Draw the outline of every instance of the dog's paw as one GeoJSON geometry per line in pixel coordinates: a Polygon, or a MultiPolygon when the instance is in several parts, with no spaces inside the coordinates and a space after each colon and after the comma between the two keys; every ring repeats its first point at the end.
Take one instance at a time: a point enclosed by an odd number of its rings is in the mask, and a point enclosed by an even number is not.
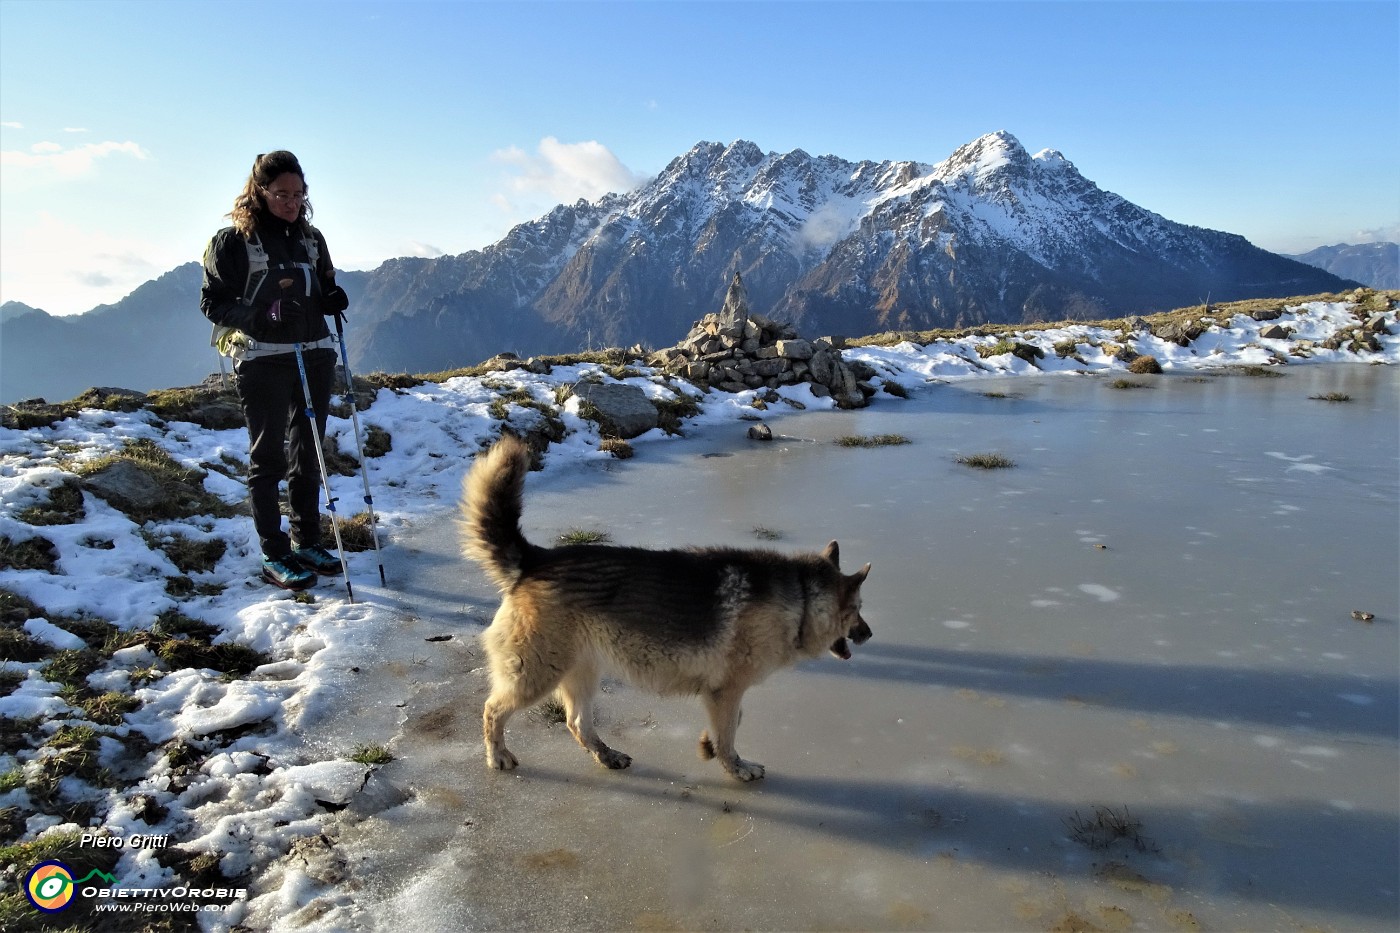
{"type": "Polygon", "coordinates": [[[726,769],[734,778],[742,782],[748,782],[763,779],[765,775],[765,769],[763,765],[737,758],[734,763],[726,769]]]}
{"type": "Polygon", "coordinates": [[[620,770],[628,768],[633,761],[630,756],[609,747],[605,746],[595,754],[596,760],[605,767],[614,770],[620,770]]]}
{"type": "Polygon", "coordinates": [[[699,758],[703,760],[709,760],[715,758],[715,750],[707,730],[702,732],[700,736],[697,750],[699,758]]]}
{"type": "Polygon", "coordinates": [[[506,771],[516,768],[518,764],[517,758],[507,749],[503,747],[494,752],[488,752],[487,757],[488,766],[492,769],[506,771]]]}

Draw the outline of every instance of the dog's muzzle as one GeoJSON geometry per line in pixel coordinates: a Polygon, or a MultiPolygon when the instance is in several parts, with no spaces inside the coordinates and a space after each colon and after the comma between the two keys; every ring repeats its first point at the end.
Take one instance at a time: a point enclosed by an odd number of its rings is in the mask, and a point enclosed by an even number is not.
{"type": "Polygon", "coordinates": [[[863,618],[858,616],[856,625],[851,628],[846,636],[838,639],[831,646],[829,650],[833,655],[843,660],[849,660],[852,656],[847,639],[858,645],[862,644],[870,639],[873,633],[869,626],[863,618]]]}

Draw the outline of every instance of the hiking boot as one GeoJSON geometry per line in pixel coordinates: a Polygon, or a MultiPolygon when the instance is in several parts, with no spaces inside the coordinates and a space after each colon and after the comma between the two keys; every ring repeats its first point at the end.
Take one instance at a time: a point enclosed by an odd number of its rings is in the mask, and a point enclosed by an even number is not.
{"type": "Polygon", "coordinates": [[[315,574],[303,568],[289,557],[276,559],[264,558],[262,574],[266,581],[285,589],[296,591],[304,590],[316,584],[317,578],[315,574]]]}
{"type": "Polygon", "coordinates": [[[320,545],[302,548],[294,548],[291,555],[292,561],[309,571],[325,575],[340,575],[343,569],[339,557],[333,555],[320,545]]]}

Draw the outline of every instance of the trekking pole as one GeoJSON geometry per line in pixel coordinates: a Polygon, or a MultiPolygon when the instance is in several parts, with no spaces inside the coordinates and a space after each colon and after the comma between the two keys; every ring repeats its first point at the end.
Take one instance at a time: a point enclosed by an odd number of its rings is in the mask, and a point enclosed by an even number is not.
{"type": "Polygon", "coordinates": [[[369,513],[372,538],[382,586],[388,587],[377,534],[377,521],[361,436],[361,430],[357,414],[357,406],[354,391],[353,378],[348,361],[348,355],[346,350],[341,315],[336,313],[335,320],[337,340],[340,350],[346,385],[346,393],[344,397],[350,408],[353,430],[356,442],[357,454],[360,462],[364,493],[364,500],[369,513]]]}
{"type": "Polygon", "coordinates": [[[344,576],[349,602],[354,603],[353,591],[335,509],[335,500],[331,490],[327,468],[304,361],[301,341],[293,345],[306,406],[305,414],[309,422],[315,450],[326,495],[326,506],[330,515],[334,537],[344,576]]]}

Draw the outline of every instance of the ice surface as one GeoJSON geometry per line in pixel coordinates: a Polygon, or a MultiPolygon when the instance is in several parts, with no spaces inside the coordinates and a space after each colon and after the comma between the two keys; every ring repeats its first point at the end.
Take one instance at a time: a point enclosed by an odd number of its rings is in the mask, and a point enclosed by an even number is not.
{"type": "Polygon", "coordinates": [[[385,778],[414,790],[414,800],[347,829],[340,843],[371,889],[311,928],[330,929],[352,917],[369,929],[411,918],[427,928],[554,929],[1045,929],[1072,918],[1148,929],[1385,928],[1397,920],[1397,597],[1392,576],[1365,572],[1397,561],[1397,383],[1393,372],[1330,368],[1273,380],[1156,381],[1151,392],[1118,393],[1096,380],[1025,380],[931,388],[910,404],[777,418],[771,447],[716,430],[624,463],[529,477],[525,533],[541,543],[569,527],[604,527],[625,544],[754,543],[754,526],[782,532],[780,547],[815,547],[836,536],[848,561],[874,561],[864,606],[876,636],[847,663],[827,658],[775,677],[748,695],[740,750],[768,765],[768,779],[741,787],[692,752],[703,717],[696,701],[654,698],[615,684],[599,703],[603,735],[636,758],[628,772],[600,771],[560,726],[518,715],[509,738],[523,764],[510,775],[484,769],[477,720],[486,682],[470,640],[495,603],[481,581],[455,572],[455,531],[447,518],[417,526],[394,575],[405,594],[431,594],[441,612],[416,618],[404,641],[450,632],[452,640],[412,649],[424,665],[377,677],[360,703],[400,694],[408,701],[385,778]],[[840,434],[895,432],[914,442],[904,447],[852,452],[829,443],[840,434]],[[1016,468],[980,474],[954,462],[955,452],[989,449],[1012,455],[1016,468]],[[1377,606],[1386,626],[1362,626],[1347,615],[1353,605],[1377,606]],[[1351,407],[1304,401],[1341,385],[1355,398],[1351,407]],[[1327,472],[1297,473],[1294,464],[1326,460],[1327,472]]]}

